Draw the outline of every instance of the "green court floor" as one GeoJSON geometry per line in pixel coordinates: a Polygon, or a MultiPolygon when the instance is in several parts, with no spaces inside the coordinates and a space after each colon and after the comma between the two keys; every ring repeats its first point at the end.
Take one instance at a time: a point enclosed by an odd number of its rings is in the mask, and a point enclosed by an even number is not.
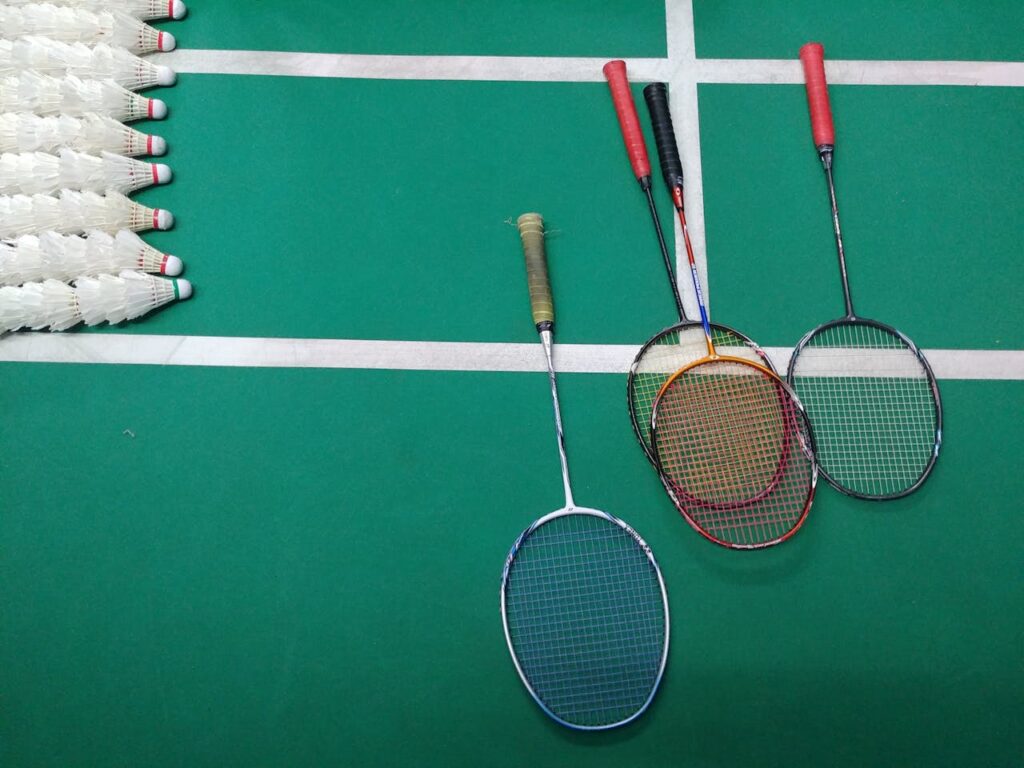
{"type": "MultiPolygon", "coordinates": [[[[573,733],[549,721],[521,686],[505,645],[498,604],[501,564],[518,532],[563,499],[544,373],[269,366],[253,358],[247,366],[0,361],[0,766],[789,766],[1019,766],[1024,755],[1024,525],[1020,516],[1024,379],[942,378],[946,438],[934,475],[917,495],[884,505],[853,501],[822,483],[806,526],[787,544],[760,552],[730,552],[703,541],[674,511],[631,434],[623,373],[564,373],[559,379],[576,500],[623,516],[649,541],[665,574],[673,639],[663,686],[642,720],[610,733],[573,733]]],[[[343,78],[186,73],[163,94],[172,116],[150,128],[168,139],[175,183],[138,198],[176,213],[177,228],[146,239],[184,259],[196,296],[131,326],[75,332],[72,337],[264,339],[356,339],[535,344],[514,217],[535,209],[547,220],[560,343],[637,346],[674,319],[644,200],[629,172],[605,82],[343,78]]],[[[855,299],[864,315],[894,322],[927,350],[1024,350],[1020,232],[1024,88],[842,84],[831,88],[838,138],[836,175],[855,299]]],[[[785,347],[842,309],[823,180],[810,138],[802,85],[701,83],[697,86],[710,296],[715,317],[771,347],[785,347]]],[[[184,50],[440,56],[665,59],[678,44],[665,33],[687,0],[590,2],[356,2],[196,0],[186,21],[168,25],[184,50]]],[[[808,38],[822,39],[830,56],[847,60],[1024,61],[1024,7],[1014,3],[813,4],[809,2],[693,1],[695,55],[703,59],[792,59],[808,38]]],[[[673,211],[658,187],[664,222],[673,211]]]]}

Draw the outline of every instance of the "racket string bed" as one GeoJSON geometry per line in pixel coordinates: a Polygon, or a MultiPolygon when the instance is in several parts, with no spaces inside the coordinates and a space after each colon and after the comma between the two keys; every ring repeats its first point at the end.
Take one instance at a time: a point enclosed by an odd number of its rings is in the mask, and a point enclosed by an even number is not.
{"type": "MultiPolygon", "coordinates": [[[[706,339],[702,328],[698,323],[682,327],[674,326],[660,333],[645,345],[635,359],[631,369],[627,387],[631,414],[636,431],[646,452],[653,458],[650,447],[650,424],[654,403],[659,393],[672,374],[706,356],[707,352],[706,339]]],[[[753,342],[728,328],[713,325],[711,329],[714,347],[724,349],[730,355],[771,367],[766,354],[753,342]]]]}
{"type": "Polygon", "coordinates": [[[805,414],[782,384],[752,366],[720,359],[695,365],[669,381],[657,402],[654,417],[654,440],[660,471],[683,514],[696,529],[717,543],[743,548],[763,547],[784,540],[799,528],[813,500],[816,477],[813,442],[805,414]]]}
{"type": "Polygon", "coordinates": [[[665,391],[659,404],[658,419],[661,435],[659,453],[663,467],[671,470],[688,497],[715,505],[741,504],[768,488],[777,471],[784,442],[777,387],[772,383],[732,363],[713,362],[699,364],[677,379],[665,391]],[[677,438],[668,441],[666,434],[677,438]]]}
{"type": "Polygon", "coordinates": [[[630,532],[607,520],[588,514],[567,514],[549,521],[532,531],[522,543],[509,570],[506,591],[506,610],[509,632],[521,670],[540,701],[558,717],[586,728],[627,720],[645,705],[660,674],[667,628],[658,572],[630,532]]]}
{"type": "Polygon", "coordinates": [[[873,324],[840,322],[813,334],[799,350],[794,360],[792,381],[814,424],[819,447],[819,463],[834,481],[855,493],[881,497],[897,494],[916,483],[932,463],[938,418],[930,375],[916,352],[899,336],[873,324]]]}

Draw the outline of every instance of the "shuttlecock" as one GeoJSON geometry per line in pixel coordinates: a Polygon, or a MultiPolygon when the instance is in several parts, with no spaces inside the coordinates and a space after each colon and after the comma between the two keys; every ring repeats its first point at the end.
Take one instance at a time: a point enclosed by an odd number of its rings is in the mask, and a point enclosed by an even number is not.
{"type": "Polygon", "coordinates": [[[17,288],[8,286],[0,287],[0,332],[29,328],[36,330],[49,327],[51,331],[65,330],[81,322],[91,326],[105,322],[114,323],[134,319],[170,302],[189,298],[193,292],[189,281],[182,279],[164,279],[133,271],[123,271],[118,276],[106,275],[79,278],[72,286],[57,280],[29,283],[17,288]]]}
{"type": "Polygon", "coordinates": [[[53,153],[65,148],[96,154],[105,151],[127,156],[160,155],[166,153],[166,142],[159,136],[148,135],[127,126],[113,119],[89,112],[76,119],[68,115],[50,116],[41,116],[30,113],[0,113],[0,153],[42,152],[53,153]]]}
{"type": "Polygon", "coordinates": [[[89,113],[96,113],[124,122],[150,118],[163,119],[167,113],[166,104],[160,100],[147,98],[127,90],[112,80],[86,80],[73,76],[58,78],[27,71],[17,76],[0,78],[0,112],[30,112],[40,115],[55,115],[63,113],[72,116],[79,116],[89,113]]]}
{"type": "Polygon", "coordinates": [[[175,71],[165,66],[158,66],[123,49],[101,43],[91,46],[81,43],[68,43],[37,36],[31,36],[13,40],[0,40],[0,76],[13,76],[29,70],[51,76],[73,75],[85,79],[112,79],[124,88],[134,91],[152,87],[173,85],[176,80],[175,71]]]}
{"type": "Polygon", "coordinates": [[[115,235],[97,231],[89,232],[83,237],[47,232],[37,235],[26,235],[8,242],[0,242],[0,285],[17,286],[26,283],[54,279],[66,282],[82,276],[96,276],[102,274],[117,274],[125,270],[135,270],[149,273],[176,276],[181,273],[183,266],[180,258],[165,254],[149,245],[133,232],[124,229],[115,235]]]}
{"type": "Polygon", "coordinates": [[[49,194],[63,189],[98,192],[113,190],[125,194],[151,185],[168,183],[172,177],[171,168],[162,164],[152,164],[107,152],[99,156],[63,149],[57,155],[38,152],[0,154],[0,194],[49,194]]]}
{"type": "Polygon", "coordinates": [[[46,280],[41,283],[31,284],[29,289],[23,293],[22,302],[26,309],[26,316],[23,322],[23,327],[35,330],[50,328],[53,332],[70,328],[82,321],[77,295],[68,285],[56,280],[46,280]]]}
{"type": "Polygon", "coordinates": [[[63,190],[58,196],[38,195],[0,196],[0,238],[8,239],[52,230],[63,234],[79,234],[93,230],[115,233],[123,229],[138,231],[150,229],[170,229],[174,223],[174,217],[169,211],[143,206],[116,192],[110,192],[105,195],[89,192],[78,192],[63,190]]]}
{"type": "MultiPolygon", "coordinates": [[[[56,6],[80,8],[95,12],[104,10],[113,11],[120,11],[136,18],[144,20],[170,18],[178,20],[184,17],[187,12],[186,4],[181,0],[53,0],[52,4],[56,6]]],[[[19,7],[31,4],[31,0],[5,0],[5,4],[19,7]]]]}
{"type": "Polygon", "coordinates": [[[140,54],[174,50],[175,40],[172,34],[159,31],[138,19],[119,11],[100,11],[95,13],[81,8],[60,7],[49,4],[27,4],[22,6],[0,5],[0,28],[7,39],[35,35],[65,42],[103,43],[128,49],[131,53],[140,54]]]}
{"type": "Polygon", "coordinates": [[[71,286],[56,280],[47,280],[42,282],[30,283],[18,288],[8,287],[0,287],[0,332],[17,330],[21,328],[34,329],[50,327],[54,330],[65,330],[83,321],[77,305],[77,295],[71,286]]]}
{"type": "Polygon", "coordinates": [[[187,280],[179,279],[166,280],[135,271],[123,271],[119,276],[103,275],[93,278],[84,276],[75,282],[78,305],[84,322],[89,326],[105,322],[113,324],[134,319],[175,300],[189,298],[192,292],[191,285],[187,280]]]}

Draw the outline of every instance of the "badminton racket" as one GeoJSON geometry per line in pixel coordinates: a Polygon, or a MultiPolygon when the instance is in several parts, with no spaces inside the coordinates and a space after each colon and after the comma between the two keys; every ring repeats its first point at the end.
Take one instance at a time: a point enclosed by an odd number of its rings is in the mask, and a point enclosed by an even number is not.
{"type": "Polygon", "coordinates": [[[649,547],[629,525],[605,512],[575,505],[571,489],[552,353],[554,312],[545,254],[543,222],[539,214],[528,213],[517,220],[525,257],[533,318],[543,346],[550,385],[565,498],[564,507],[538,519],[517,538],[506,560],[501,581],[501,609],[506,640],[520,679],[542,710],[556,721],[576,730],[603,730],[628,723],[645,711],[656,693],[666,664],[669,640],[669,620],[667,596],[660,570],[649,547]]]}
{"type": "Polygon", "coordinates": [[[786,540],[802,526],[812,503],[817,480],[813,437],[802,407],[792,390],[767,365],[736,356],[717,354],[686,224],[679,156],[667,100],[662,89],[654,88],[648,101],[659,157],[683,233],[689,267],[704,332],[706,354],[671,375],[660,390],[652,410],[651,440],[659,472],[688,523],[711,541],[732,548],[749,549],[766,547],[786,540]]]}
{"type": "MultiPolygon", "coordinates": [[[[628,405],[634,432],[648,459],[655,463],[650,441],[650,422],[653,403],[659,391],[672,373],[707,354],[702,323],[688,319],[682,302],[672,259],[669,254],[653,197],[651,168],[644,139],[628,82],[625,62],[617,60],[606,63],[603,70],[609,85],[618,120],[634,175],[646,197],[678,316],[679,322],[657,333],[644,344],[632,362],[627,380],[628,405]]],[[[773,367],[767,355],[751,339],[729,327],[713,323],[710,327],[716,347],[729,348],[730,353],[773,367]]],[[[649,106],[652,98],[665,99],[663,84],[652,84],[643,90],[649,106]],[[657,86],[662,89],[649,95],[649,91],[657,86]]],[[[682,168],[680,164],[671,170],[661,167],[668,183],[669,173],[682,187],[682,168]]]]}
{"type": "Polygon", "coordinates": [[[817,459],[821,473],[832,486],[853,497],[871,500],[896,499],[911,493],[923,485],[937,460],[942,438],[942,407],[934,372],[918,347],[902,332],[886,324],[854,315],[833,178],[834,132],[821,44],[809,42],[800,49],[814,140],[826,177],[846,315],[814,328],[800,340],[789,363],[788,380],[806,407],[817,441],[817,459]]]}

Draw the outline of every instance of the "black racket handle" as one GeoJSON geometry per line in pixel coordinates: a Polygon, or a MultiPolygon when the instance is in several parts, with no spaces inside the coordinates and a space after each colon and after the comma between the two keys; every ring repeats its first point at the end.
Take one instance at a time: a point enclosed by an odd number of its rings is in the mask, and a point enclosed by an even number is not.
{"type": "Polygon", "coordinates": [[[643,92],[650,116],[663,177],[671,195],[683,186],[683,170],[676,142],[668,101],[667,87],[664,83],[656,82],[645,86],[643,92]]]}

